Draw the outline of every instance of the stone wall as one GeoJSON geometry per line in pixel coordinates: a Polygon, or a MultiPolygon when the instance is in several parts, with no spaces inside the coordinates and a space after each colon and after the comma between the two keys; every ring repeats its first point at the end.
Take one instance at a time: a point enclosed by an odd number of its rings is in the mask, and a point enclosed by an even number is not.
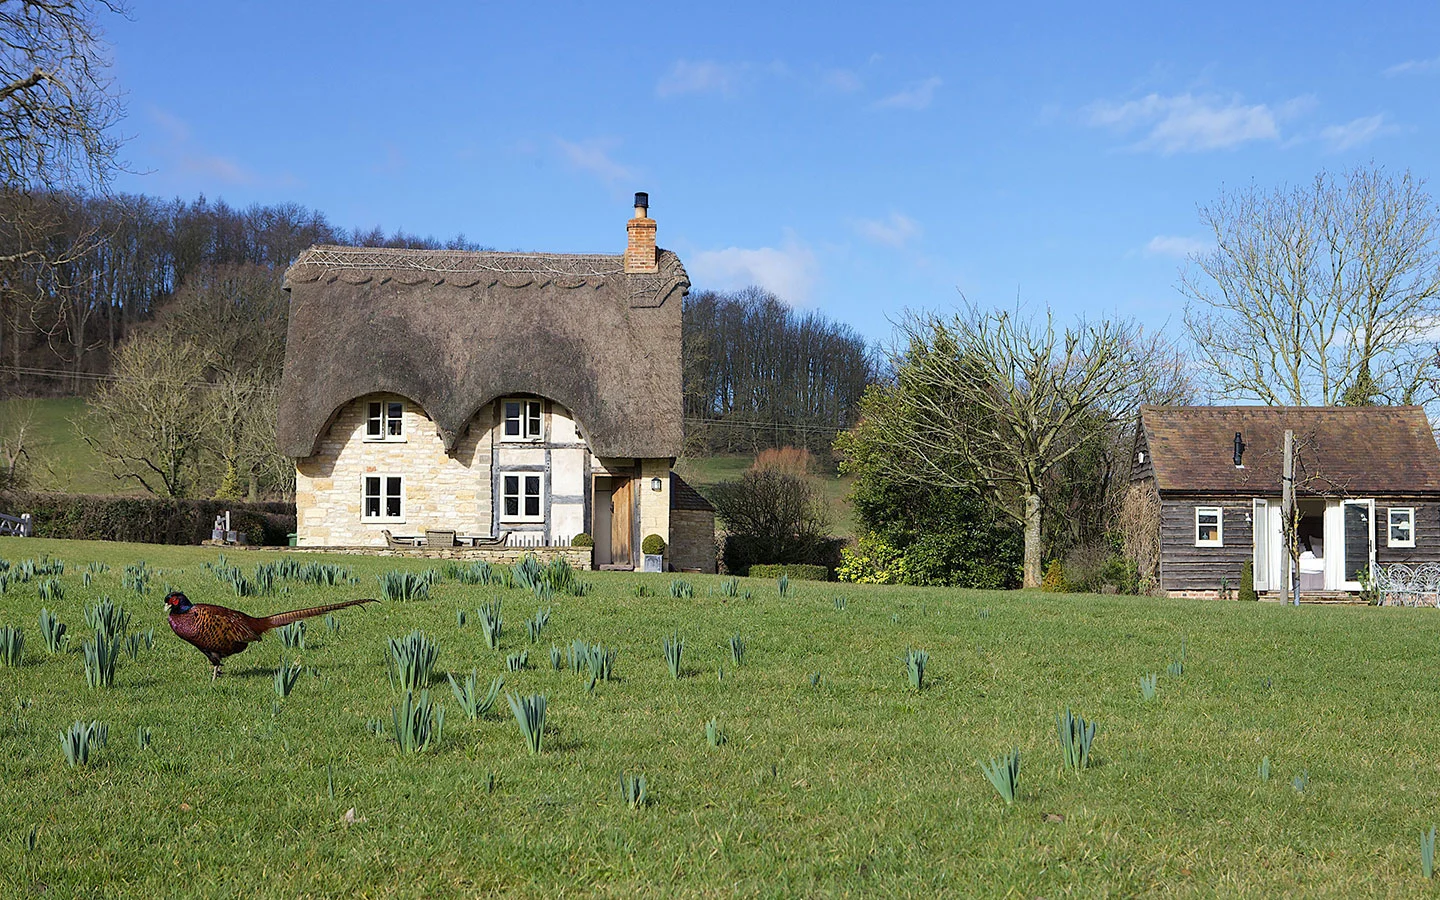
{"type": "Polygon", "coordinates": [[[693,570],[713,574],[717,572],[717,559],[715,539],[715,516],[713,512],[694,510],[671,510],[670,515],[670,535],[669,554],[671,567],[677,571],[693,570]]]}

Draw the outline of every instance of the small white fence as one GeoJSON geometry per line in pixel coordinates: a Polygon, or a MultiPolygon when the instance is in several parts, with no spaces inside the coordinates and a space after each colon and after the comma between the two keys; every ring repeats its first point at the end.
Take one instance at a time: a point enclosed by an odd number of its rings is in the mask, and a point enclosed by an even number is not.
{"type": "Polygon", "coordinates": [[[0,513],[0,536],[9,535],[25,537],[32,536],[32,522],[31,515],[27,513],[17,517],[0,513]]]}
{"type": "Polygon", "coordinates": [[[1423,564],[1413,569],[1409,565],[1396,563],[1388,566],[1375,566],[1375,586],[1380,605],[1440,607],[1440,564],[1430,563],[1423,564]]]}

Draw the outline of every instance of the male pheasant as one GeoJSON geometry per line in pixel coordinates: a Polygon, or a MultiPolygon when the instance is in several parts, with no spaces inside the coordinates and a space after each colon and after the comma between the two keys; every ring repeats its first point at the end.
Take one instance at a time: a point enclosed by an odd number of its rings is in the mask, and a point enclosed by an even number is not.
{"type": "Polygon", "coordinates": [[[173,591],[165,597],[170,627],[175,634],[201,651],[213,665],[212,680],[218,677],[226,657],[243,651],[266,632],[293,622],[344,608],[377,601],[373,598],[355,600],[292,611],[264,617],[252,617],[240,611],[216,605],[192,603],[183,592],[173,591]]]}

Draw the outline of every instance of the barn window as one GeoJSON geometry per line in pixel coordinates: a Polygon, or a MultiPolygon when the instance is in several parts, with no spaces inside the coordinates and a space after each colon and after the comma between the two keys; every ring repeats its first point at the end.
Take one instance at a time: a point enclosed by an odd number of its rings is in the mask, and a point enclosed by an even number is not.
{"type": "Polygon", "coordinates": [[[1388,547],[1415,547],[1414,516],[1414,507],[1403,508],[1393,507],[1388,509],[1388,547]]]}
{"type": "Polygon", "coordinates": [[[542,503],[543,485],[543,473],[517,473],[503,475],[502,506],[502,518],[514,521],[543,521],[542,503]]]}
{"type": "Polygon", "coordinates": [[[367,475],[363,477],[362,521],[389,522],[399,522],[404,520],[404,476],[396,475],[367,475]]]}
{"type": "Polygon", "coordinates": [[[400,401],[372,401],[367,404],[367,413],[365,441],[404,441],[403,423],[404,403],[400,401]]]}
{"type": "Polygon", "coordinates": [[[504,423],[503,437],[507,440],[539,440],[544,438],[540,400],[516,400],[503,401],[504,423]]]}
{"type": "Polygon", "coordinates": [[[1222,509],[1218,507],[1197,507],[1195,511],[1195,546],[1199,547],[1210,546],[1216,547],[1223,546],[1223,516],[1222,509]]]}

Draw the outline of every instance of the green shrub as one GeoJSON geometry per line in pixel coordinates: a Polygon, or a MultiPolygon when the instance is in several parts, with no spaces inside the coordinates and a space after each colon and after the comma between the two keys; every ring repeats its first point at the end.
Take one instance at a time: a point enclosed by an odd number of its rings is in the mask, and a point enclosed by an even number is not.
{"type": "Polygon", "coordinates": [[[647,555],[663,555],[666,548],[666,543],[660,535],[651,533],[642,540],[642,552],[647,555]]]}
{"type": "Polygon", "coordinates": [[[210,538],[216,516],[230,511],[232,529],[245,532],[248,543],[281,546],[288,544],[288,534],[296,530],[295,506],[287,503],[244,503],[229,501],[29,493],[11,496],[16,506],[32,513],[35,536],[61,539],[120,541],[166,544],[196,545],[210,538]]]}
{"type": "Polygon", "coordinates": [[[1063,565],[1059,559],[1051,561],[1045,570],[1040,590],[1050,592],[1065,592],[1069,590],[1063,565]]]}
{"type": "Polygon", "coordinates": [[[1258,595],[1254,587],[1254,581],[1253,560],[1246,560],[1242,565],[1238,587],[1237,596],[1238,601],[1258,601],[1258,595]]]}
{"type": "Polygon", "coordinates": [[[573,537],[571,541],[571,546],[586,548],[594,547],[594,540],[592,536],[587,533],[581,532],[573,537]]]}
{"type": "Polygon", "coordinates": [[[819,565],[797,564],[757,564],[750,567],[749,576],[756,578],[774,578],[778,581],[781,577],[786,577],[799,580],[820,581],[830,581],[830,571],[827,567],[819,565]]]}

